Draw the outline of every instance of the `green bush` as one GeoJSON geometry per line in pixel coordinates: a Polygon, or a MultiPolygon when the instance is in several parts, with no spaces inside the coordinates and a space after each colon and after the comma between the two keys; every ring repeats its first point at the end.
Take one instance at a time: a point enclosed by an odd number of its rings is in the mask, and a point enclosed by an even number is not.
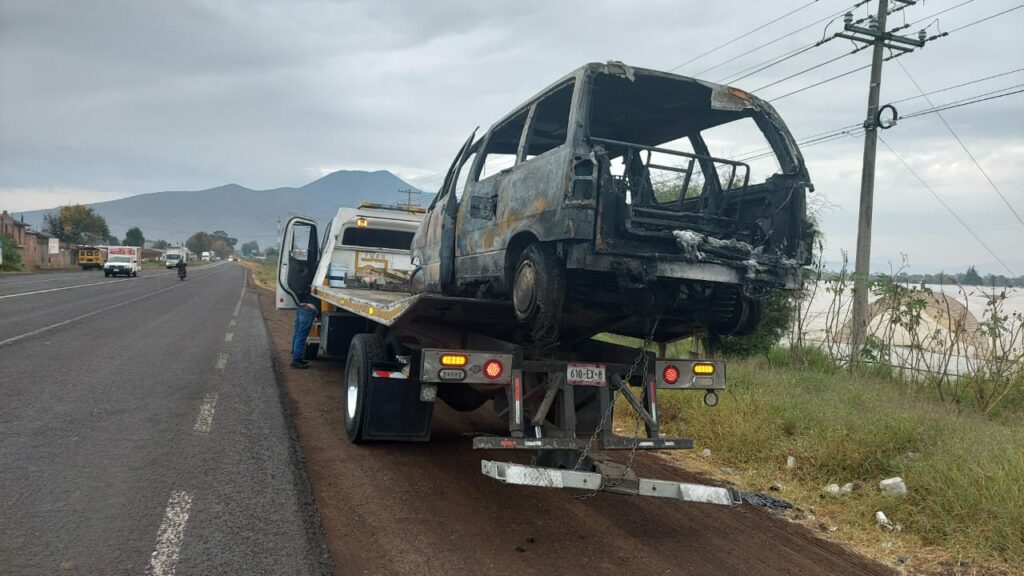
{"type": "Polygon", "coordinates": [[[0,250],[2,250],[2,257],[3,263],[0,267],[0,270],[9,271],[16,271],[21,269],[21,257],[13,238],[10,235],[4,234],[0,236],[0,250]]]}
{"type": "Polygon", "coordinates": [[[797,504],[837,507],[837,518],[846,529],[876,530],[872,514],[881,509],[895,522],[902,524],[906,536],[968,558],[996,558],[1024,568],[1024,429],[1019,422],[986,419],[982,414],[958,412],[898,381],[833,370],[812,358],[810,369],[789,368],[807,359],[794,360],[788,350],[774,350],[766,360],[737,360],[728,365],[729,384],[717,409],[705,408],[698,394],[659,394],[663,434],[693,436],[700,447],[711,447],[715,458],[741,470],[753,489],[763,490],[767,482],[777,481],[801,489],[782,493],[783,498],[815,498],[797,504]],[[864,488],[840,499],[817,501],[821,488],[832,483],[860,482],[864,488]],[[885,497],[876,488],[881,479],[900,475],[907,483],[910,493],[904,498],[885,497]],[[798,467],[788,471],[784,465],[788,455],[797,457],[798,467]]]}

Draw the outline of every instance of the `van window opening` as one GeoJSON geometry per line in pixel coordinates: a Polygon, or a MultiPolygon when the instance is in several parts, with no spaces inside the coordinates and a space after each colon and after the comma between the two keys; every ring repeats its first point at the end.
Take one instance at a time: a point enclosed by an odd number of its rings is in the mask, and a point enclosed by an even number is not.
{"type": "Polygon", "coordinates": [[[478,179],[484,179],[514,165],[516,161],[519,144],[526,121],[527,111],[523,110],[514,117],[492,131],[486,145],[482,168],[478,179]]]}
{"type": "Polygon", "coordinates": [[[751,117],[758,112],[750,110],[718,110],[710,108],[712,89],[701,84],[657,76],[639,75],[633,80],[605,74],[595,77],[591,95],[589,136],[631,144],[638,147],[602,143],[612,160],[613,175],[629,182],[630,193],[650,194],[654,203],[673,203],[706,195],[710,189],[708,178],[717,179],[721,191],[739,190],[748,184],[759,184],[772,175],[782,172],[779,160],[759,124],[751,117]],[[682,155],[647,150],[646,147],[662,148],[682,155]],[[747,160],[755,151],[759,154],[752,166],[747,160]]]}
{"type": "Polygon", "coordinates": [[[576,82],[571,82],[539,100],[536,105],[526,142],[525,159],[528,160],[566,143],[573,90],[576,82]]]}
{"type": "Polygon", "coordinates": [[[410,250],[414,232],[383,229],[377,228],[348,228],[343,232],[341,244],[345,246],[350,246],[405,250],[410,250]]]}

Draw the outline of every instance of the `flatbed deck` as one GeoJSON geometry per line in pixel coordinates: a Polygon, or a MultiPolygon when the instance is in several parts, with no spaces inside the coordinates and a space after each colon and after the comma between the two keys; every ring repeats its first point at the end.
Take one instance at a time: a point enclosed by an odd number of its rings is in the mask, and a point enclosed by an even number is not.
{"type": "Polygon", "coordinates": [[[488,333],[515,329],[516,325],[510,302],[448,296],[429,293],[414,294],[402,291],[342,287],[312,286],[311,295],[344,311],[367,319],[385,326],[392,326],[399,322],[414,321],[427,321],[486,327],[482,331],[488,333]]]}

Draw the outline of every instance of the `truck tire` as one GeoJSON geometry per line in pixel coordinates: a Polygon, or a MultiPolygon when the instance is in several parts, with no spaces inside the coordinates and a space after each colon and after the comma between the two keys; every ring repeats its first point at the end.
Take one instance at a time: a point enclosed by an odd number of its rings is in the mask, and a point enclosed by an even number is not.
{"type": "Polygon", "coordinates": [[[360,443],[363,439],[363,424],[367,393],[371,380],[371,368],[374,363],[385,360],[385,349],[383,339],[375,334],[358,334],[352,340],[346,360],[345,371],[345,421],[347,433],[350,441],[354,443],[360,443]]]}
{"type": "Polygon", "coordinates": [[[565,266],[551,246],[539,243],[533,243],[526,247],[519,257],[514,273],[511,293],[516,319],[531,328],[535,343],[549,344],[557,341],[559,323],[565,295],[565,266]]]}

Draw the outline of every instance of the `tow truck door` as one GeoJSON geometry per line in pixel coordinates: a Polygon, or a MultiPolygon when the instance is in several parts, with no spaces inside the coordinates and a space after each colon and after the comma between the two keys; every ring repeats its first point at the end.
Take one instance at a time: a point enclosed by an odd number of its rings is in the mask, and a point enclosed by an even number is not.
{"type": "Polygon", "coordinates": [[[276,309],[295,309],[298,305],[301,295],[308,293],[317,270],[320,255],[316,221],[302,216],[290,216],[285,226],[280,247],[277,275],[276,309]]]}

